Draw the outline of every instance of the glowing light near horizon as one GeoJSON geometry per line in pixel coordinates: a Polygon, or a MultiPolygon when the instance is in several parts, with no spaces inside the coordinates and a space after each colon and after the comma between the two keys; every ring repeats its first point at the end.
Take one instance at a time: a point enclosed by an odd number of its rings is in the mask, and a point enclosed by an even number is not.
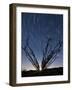
{"type": "Polygon", "coordinates": [[[40,72],[42,70],[40,65],[40,72]]]}

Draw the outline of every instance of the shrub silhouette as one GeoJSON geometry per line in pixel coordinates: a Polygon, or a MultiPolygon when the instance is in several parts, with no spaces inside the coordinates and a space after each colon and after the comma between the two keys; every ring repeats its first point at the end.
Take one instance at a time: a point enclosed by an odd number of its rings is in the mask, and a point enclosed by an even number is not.
{"type": "MultiPolygon", "coordinates": [[[[45,46],[42,53],[43,53],[41,65],[41,70],[43,70],[47,69],[47,67],[49,67],[56,59],[56,57],[61,50],[62,46],[63,42],[62,44],[62,41],[58,40],[57,45],[56,43],[55,47],[52,48],[50,45],[50,44],[52,41],[52,39],[50,38],[48,38],[45,46]]],[[[26,40],[26,44],[24,48],[23,46],[22,49],[25,53],[25,54],[29,61],[30,61],[37,71],[39,71],[40,69],[40,67],[37,59],[35,55],[33,50],[32,49],[29,44],[29,36],[26,40]]]]}

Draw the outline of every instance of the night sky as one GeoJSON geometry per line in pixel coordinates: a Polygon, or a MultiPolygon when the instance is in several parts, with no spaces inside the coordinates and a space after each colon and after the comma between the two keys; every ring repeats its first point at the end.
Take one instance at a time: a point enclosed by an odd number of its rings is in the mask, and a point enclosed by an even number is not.
{"type": "MultiPolygon", "coordinates": [[[[52,38],[51,48],[52,47],[53,48],[56,44],[58,41],[59,40],[63,41],[63,15],[53,14],[43,14],[39,13],[41,14],[37,13],[21,13],[21,26],[22,24],[21,28],[22,30],[21,35],[22,33],[21,37],[22,43],[21,42],[23,48],[26,44],[26,40],[28,36],[29,38],[29,44],[32,49],[33,50],[38,62],[39,62],[40,67],[41,65],[43,52],[42,51],[45,46],[47,38],[52,38]]],[[[25,55],[24,51],[22,49],[22,55],[21,53],[22,57],[22,62],[21,64],[22,70],[33,70],[35,69],[33,65],[31,63],[27,58],[25,55]]],[[[51,64],[49,68],[56,67],[62,67],[63,65],[63,47],[61,51],[59,54],[58,53],[56,60],[55,59],[54,63],[51,64]]]]}

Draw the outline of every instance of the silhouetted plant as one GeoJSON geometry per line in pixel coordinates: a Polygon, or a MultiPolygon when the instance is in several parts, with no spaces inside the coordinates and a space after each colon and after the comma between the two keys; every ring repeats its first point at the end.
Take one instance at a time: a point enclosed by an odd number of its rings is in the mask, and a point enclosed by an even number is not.
{"type": "MultiPolygon", "coordinates": [[[[45,70],[46,69],[56,60],[56,57],[61,50],[62,46],[62,41],[58,40],[58,43],[54,46],[56,47],[51,47],[50,42],[51,44],[52,40],[51,38],[48,38],[45,46],[43,50],[43,55],[41,65],[41,70],[45,70]]],[[[39,71],[40,69],[40,67],[37,59],[35,55],[33,50],[32,49],[29,44],[29,36],[26,40],[26,44],[25,47],[22,47],[23,51],[24,49],[25,54],[28,59],[32,64],[35,68],[35,69],[39,71]]]]}

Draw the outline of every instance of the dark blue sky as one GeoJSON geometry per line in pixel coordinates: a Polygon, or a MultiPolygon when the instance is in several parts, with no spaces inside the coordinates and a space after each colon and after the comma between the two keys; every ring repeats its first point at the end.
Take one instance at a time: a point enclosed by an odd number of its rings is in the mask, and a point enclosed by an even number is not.
{"type": "MultiPolygon", "coordinates": [[[[62,41],[63,41],[63,15],[51,14],[45,14],[29,13],[22,13],[21,15],[22,21],[21,26],[22,24],[22,36],[21,34],[22,38],[21,36],[22,40],[22,46],[23,48],[26,44],[26,40],[28,36],[29,38],[29,44],[32,49],[33,50],[40,65],[41,65],[42,57],[42,52],[43,54],[42,49],[44,48],[47,38],[52,38],[52,40],[51,47],[53,48],[56,44],[59,39],[62,41]]],[[[23,50],[22,51],[22,70],[27,69],[27,70],[32,69],[34,69],[33,65],[32,65],[28,59],[26,57],[23,50]]],[[[50,67],[56,67],[54,66],[60,67],[58,66],[63,66],[63,49],[58,55],[55,61],[50,67]]]]}

